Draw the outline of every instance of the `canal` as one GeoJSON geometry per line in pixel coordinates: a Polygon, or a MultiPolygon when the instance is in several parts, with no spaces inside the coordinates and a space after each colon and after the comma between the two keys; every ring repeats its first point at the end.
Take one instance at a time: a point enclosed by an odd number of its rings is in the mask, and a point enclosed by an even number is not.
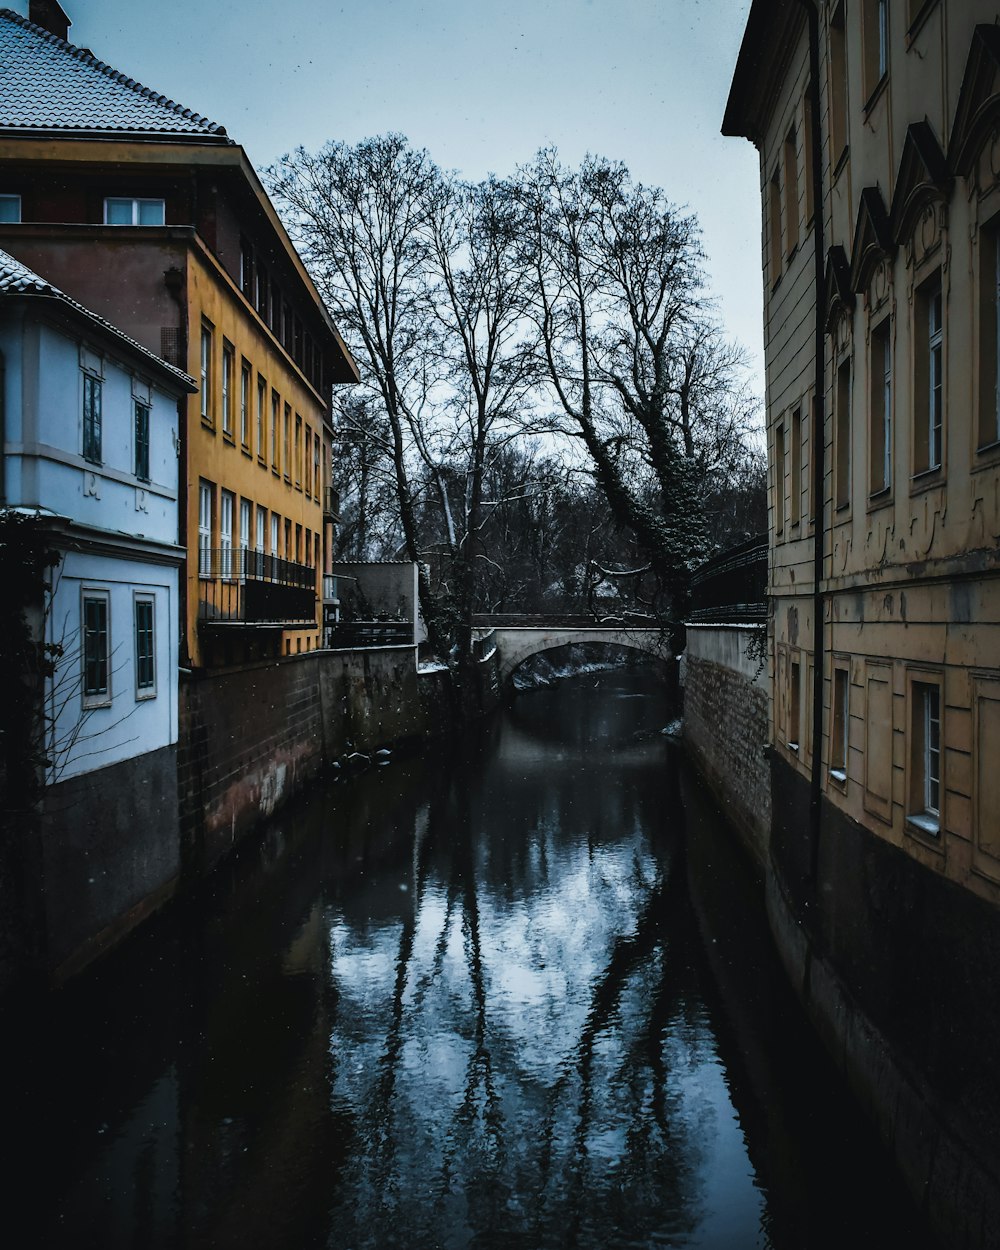
{"type": "Polygon", "coordinates": [[[713,1250],[928,1246],[888,1163],[802,1019],[771,952],[754,874],[661,730],[669,716],[650,672],[638,670],[580,676],[522,696],[456,759],[436,751],[316,788],[214,876],[199,899],[157,918],[119,951],[5,1031],[16,1042],[5,1111],[8,1169],[23,1246],[324,1248],[449,1247],[696,1247],[713,1250]]]}

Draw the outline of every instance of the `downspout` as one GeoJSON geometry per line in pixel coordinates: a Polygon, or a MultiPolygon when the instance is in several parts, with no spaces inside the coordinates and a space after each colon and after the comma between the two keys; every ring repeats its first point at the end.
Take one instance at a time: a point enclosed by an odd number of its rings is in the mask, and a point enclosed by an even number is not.
{"type": "Polygon", "coordinates": [[[814,533],[813,556],[813,700],[810,794],[810,880],[817,882],[822,785],[822,746],[824,678],[824,622],[825,600],[821,587],[824,574],[825,519],[825,359],[826,337],[823,301],[825,259],[822,138],[820,123],[820,71],[819,16],[814,0],[799,0],[807,15],[809,48],[812,163],[815,299],[815,358],[813,420],[811,432],[813,469],[812,502],[814,533]]]}
{"type": "Polygon", "coordinates": [[[5,506],[7,501],[6,494],[6,457],[5,453],[6,437],[6,411],[5,372],[5,359],[2,352],[0,352],[0,506],[5,506]]]}

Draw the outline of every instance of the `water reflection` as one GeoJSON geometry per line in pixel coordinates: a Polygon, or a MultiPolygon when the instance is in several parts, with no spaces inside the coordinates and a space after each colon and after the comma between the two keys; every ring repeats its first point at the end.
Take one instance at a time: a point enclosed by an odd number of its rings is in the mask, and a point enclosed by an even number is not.
{"type": "MultiPolygon", "coordinates": [[[[566,1247],[653,1246],[731,1248],[885,1244],[858,1235],[865,1194],[849,1160],[866,1158],[856,1123],[804,1090],[830,1076],[801,1031],[762,951],[756,898],[739,895],[746,866],[726,860],[696,793],[680,794],[660,730],[668,715],[648,678],[636,673],[584,678],[523,697],[463,762],[412,761],[315,794],[212,882],[211,895],[159,922],[41,1015],[21,1058],[25,1080],[7,1121],[29,1174],[43,1169],[50,1198],[38,1211],[39,1244],[86,1246],[566,1247]],[[820,1135],[847,1158],[817,1180],[805,1164],[820,1135]],[[791,1087],[781,1085],[784,1036],[809,1058],[791,1087]],[[819,1135],[794,1110],[806,1101],[825,1118],[819,1135]],[[691,839],[684,838],[683,805],[693,812],[691,839]]],[[[872,1237],[890,1229],[918,1245],[892,1186],[874,1181],[884,1213],[872,1237]]]]}

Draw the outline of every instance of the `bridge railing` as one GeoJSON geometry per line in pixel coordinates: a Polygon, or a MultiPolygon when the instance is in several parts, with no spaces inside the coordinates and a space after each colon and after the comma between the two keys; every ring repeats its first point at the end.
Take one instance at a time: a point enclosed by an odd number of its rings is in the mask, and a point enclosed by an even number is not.
{"type": "Polygon", "coordinates": [[[765,619],[767,614],[768,545],[766,536],[758,536],[745,543],[719,554],[696,569],[691,577],[691,605],[688,618],[691,623],[755,623],[765,619]]]}

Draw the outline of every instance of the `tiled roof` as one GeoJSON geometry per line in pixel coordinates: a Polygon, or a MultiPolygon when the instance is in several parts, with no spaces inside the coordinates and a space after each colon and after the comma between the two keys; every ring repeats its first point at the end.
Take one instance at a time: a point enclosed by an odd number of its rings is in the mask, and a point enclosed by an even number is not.
{"type": "Polygon", "coordinates": [[[70,308],[78,315],[108,332],[135,352],[146,358],[160,370],[180,381],[186,390],[192,391],[196,389],[195,383],[186,373],[158,357],[104,318],[89,310],[6,252],[0,249],[0,297],[7,295],[33,295],[49,297],[70,308]]]}
{"type": "Polygon", "coordinates": [[[94,57],[88,50],[76,47],[8,9],[0,9],[0,128],[163,134],[196,136],[229,142],[225,128],[149,89],[94,57]]]}

